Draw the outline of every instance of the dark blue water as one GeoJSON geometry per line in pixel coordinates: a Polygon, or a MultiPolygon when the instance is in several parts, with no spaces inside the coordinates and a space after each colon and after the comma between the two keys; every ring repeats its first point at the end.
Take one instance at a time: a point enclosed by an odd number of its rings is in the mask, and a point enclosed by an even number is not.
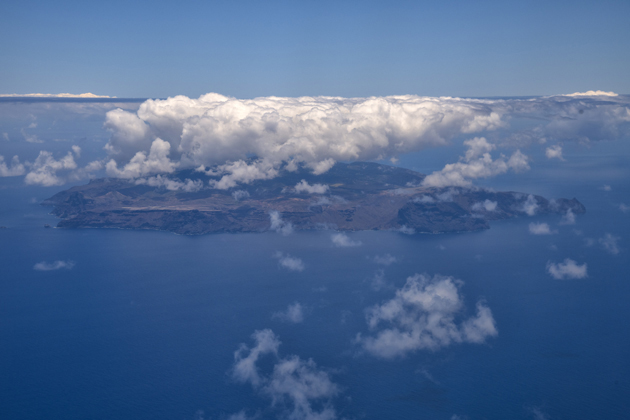
{"type": "Polygon", "coordinates": [[[408,236],[392,232],[360,232],[349,235],[364,245],[350,248],[334,248],[328,232],[307,232],[284,236],[276,234],[247,234],[192,237],[149,231],[44,229],[43,224],[57,221],[36,203],[57,190],[22,186],[14,180],[2,180],[0,213],[0,255],[0,419],[193,419],[201,409],[204,418],[221,419],[243,409],[264,419],[280,417],[282,410],[271,408],[269,399],[229,377],[239,343],[253,344],[249,336],[256,330],[270,327],[281,339],[280,356],[297,355],[327,369],[342,391],[332,402],[340,418],[369,419],[449,419],[454,415],[475,419],[602,419],[630,418],[630,214],[619,211],[619,203],[630,204],[627,156],[606,152],[595,158],[589,154],[570,156],[565,168],[573,176],[550,176],[553,167],[542,164],[523,176],[497,179],[496,187],[541,193],[549,197],[578,197],[589,210],[573,225],[559,225],[558,215],[496,222],[489,231],[465,234],[408,236]],[[384,360],[362,353],[353,340],[357,333],[368,333],[364,309],[391,298],[407,277],[417,273],[450,275],[461,279],[467,314],[473,314],[476,301],[483,297],[492,311],[500,334],[482,344],[456,344],[434,351],[417,351],[402,359],[384,360]],[[559,262],[568,257],[588,265],[588,279],[554,280],[546,271],[547,261],[559,262]],[[271,317],[297,300],[305,307],[304,322],[294,325],[271,317]],[[276,250],[301,258],[306,266],[301,273],[279,268],[276,250]],[[538,237],[527,233],[532,220],[548,222],[559,234],[538,237]],[[609,254],[597,241],[608,232],[620,237],[618,255],[609,254]],[[75,262],[74,268],[37,272],[34,264],[59,260],[75,262]],[[380,267],[391,287],[373,291],[369,282],[380,267]],[[387,267],[377,265],[372,258],[387,253],[400,260],[387,267]],[[612,185],[611,192],[598,189],[604,184],[612,185]]]}

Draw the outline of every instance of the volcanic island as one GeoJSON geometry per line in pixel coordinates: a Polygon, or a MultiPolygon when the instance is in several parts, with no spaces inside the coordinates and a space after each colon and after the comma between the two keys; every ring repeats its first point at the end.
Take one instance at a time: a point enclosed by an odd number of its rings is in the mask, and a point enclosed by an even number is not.
{"type": "Polygon", "coordinates": [[[41,204],[53,207],[52,213],[61,219],[57,228],[114,228],[159,230],[189,235],[235,232],[262,232],[290,225],[295,230],[331,229],[339,231],[396,230],[406,233],[443,233],[488,230],[490,221],[526,216],[555,213],[564,215],[585,213],[585,207],[576,199],[548,199],[535,195],[517,192],[499,192],[477,187],[448,187],[440,188],[423,186],[424,174],[407,169],[370,162],[337,163],[325,173],[316,175],[304,167],[292,171],[284,170],[273,179],[261,179],[227,188],[218,188],[222,176],[209,171],[183,170],[164,176],[131,180],[115,178],[93,179],[87,185],[76,186],[56,194],[41,204]]]}

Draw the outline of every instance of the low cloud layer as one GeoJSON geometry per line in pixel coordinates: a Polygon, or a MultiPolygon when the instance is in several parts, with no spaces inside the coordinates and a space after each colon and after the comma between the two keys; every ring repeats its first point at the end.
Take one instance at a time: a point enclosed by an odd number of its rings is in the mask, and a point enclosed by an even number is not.
{"type": "Polygon", "coordinates": [[[575,261],[567,257],[563,262],[559,263],[554,263],[550,261],[547,264],[547,270],[550,275],[555,279],[559,280],[570,279],[581,279],[587,277],[587,263],[580,265],[575,261]]]}
{"type": "Polygon", "coordinates": [[[380,305],[376,305],[368,309],[366,315],[368,325],[373,334],[366,336],[359,335],[356,340],[368,353],[384,358],[391,358],[404,355],[419,350],[436,350],[454,343],[483,343],[487,338],[498,334],[495,321],[489,308],[481,300],[476,304],[477,315],[461,320],[464,303],[459,291],[463,283],[451,277],[437,275],[432,277],[417,274],[408,278],[404,286],[397,291],[394,298],[380,305]]]}
{"type": "Polygon", "coordinates": [[[271,408],[279,412],[280,417],[295,420],[334,420],[338,417],[331,400],[340,393],[339,387],[330,379],[330,375],[325,371],[317,366],[312,359],[304,360],[295,355],[279,358],[278,351],[281,343],[276,335],[269,329],[256,331],[252,336],[256,344],[251,349],[243,343],[234,355],[235,361],[231,376],[237,381],[243,383],[248,383],[258,392],[271,400],[271,408]],[[273,359],[273,365],[259,363],[266,357],[273,359]],[[270,372],[263,371],[263,366],[272,368],[270,372]]]}

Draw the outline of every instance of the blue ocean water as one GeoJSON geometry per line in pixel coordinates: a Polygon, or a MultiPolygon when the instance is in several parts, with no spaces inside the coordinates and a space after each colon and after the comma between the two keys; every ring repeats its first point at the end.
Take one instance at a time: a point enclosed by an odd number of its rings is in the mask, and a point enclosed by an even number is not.
{"type": "Polygon", "coordinates": [[[588,210],[574,225],[561,225],[559,215],[495,222],[488,231],[449,235],[408,235],[392,232],[357,232],[348,235],[362,246],[335,248],[329,231],[302,232],[284,236],[275,233],[184,236],[154,231],[45,229],[43,225],[57,222],[38,202],[63,188],[24,187],[16,180],[3,180],[0,198],[0,252],[0,419],[223,419],[243,409],[266,420],[282,416],[266,396],[230,378],[235,352],[241,343],[252,346],[251,333],[269,327],[279,336],[281,356],[298,355],[326,369],[342,392],[331,401],[340,418],[357,419],[579,419],[621,419],[630,417],[630,214],[619,210],[620,203],[630,204],[629,155],[624,147],[608,145],[568,156],[562,172],[544,161],[525,174],[494,179],[488,186],[542,194],[548,197],[577,197],[588,210]],[[361,352],[354,340],[357,333],[368,333],[364,309],[387,300],[415,273],[441,274],[461,278],[466,313],[471,314],[480,297],[491,308],[499,333],[484,344],[456,344],[434,351],[418,351],[403,358],[382,360],[361,352]],[[569,258],[588,265],[587,279],[555,280],[545,271],[548,261],[559,262],[569,258]],[[297,301],[305,308],[304,321],[293,325],[272,316],[297,301]],[[301,272],[283,270],[274,254],[278,251],[301,258],[306,268],[301,272]],[[531,236],[527,226],[533,221],[549,223],[557,235],[531,236]],[[32,269],[38,262],[73,261],[73,268],[44,271],[32,269]],[[620,238],[618,255],[608,253],[598,240],[608,233],[620,238]],[[380,268],[389,287],[373,290],[371,280],[380,268]],[[374,257],[389,254],[398,260],[387,267],[374,263],[374,257]]]}

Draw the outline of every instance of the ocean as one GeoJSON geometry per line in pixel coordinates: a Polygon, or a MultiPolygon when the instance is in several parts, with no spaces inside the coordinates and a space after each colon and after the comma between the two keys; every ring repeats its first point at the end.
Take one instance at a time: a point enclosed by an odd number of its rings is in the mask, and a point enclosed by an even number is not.
{"type": "MultiPolygon", "coordinates": [[[[287,395],[328,379],[335,387],[302,401],[302,418],[324,420],[332,411],[337,419],[499,419],[622,419],[630,417],[630,211],[630,177],[629,141],[564,144],[564,161],[545,159],[543,144],[528,147],[531,170],[476,182],[483,187],[539,194],[549,198],[578,198],[588,210],[572,224],[563,224],[559,215],[525,217],[494,222],[487,231],[444,235],[407,235],[393,231],[348,232],[348,247],[334,246],[331,231],[190,236],[151,231],[44,228],[58,222],[40,202],[70,185],[51,187],[25,186],[21,177],[0,179],[0,231],[0,419],[129,420],[226,420],[289,418],[295,407],[287,395]],[[409,277],[417,274],[450,276],[455,279],[463,306],[456,314],[456,323],[475,315],[477,301],[490,308],[498,333],[481,343],[464,342],[406,352],[403,356],[385,360],[366,351],[357,337],[375,336],[366,321],[371,309],[394,299],[409,277]],[[254,347],[253,332],[271,329],[279,341],[278,356],[265,355],[257,365],[264,385],[239,382],[235,376],[235,352],[241,348],[240,358],[254,347]],[[304,375],[281,395],[270,390],[277,360],[300,361],[304,375]],[[568,259],[587,266],[587,277],[559,280],[551,276],[548,267],[568,259]],[[548,223],[551,235],[533,235],[528,231],[530,223],[548,223]],[[286,312],[299,303],[299,317],[286,312]],[[295,264],[281,264],[289,256],[295,264]]],[[[107,139],[101,114],[63,119],[65,114],[52,118],[45,109],[39,117],[43,148],[62,156],[72,144],[80,144],[85,161],[100,155],[107,139]]],[[[437,149],[402,156],[399,165],[427,173],[455,160],[462,150],[437,149]]],[[[1,118],[9,139],[18,138],[34,104],[6,105],[1,118]]],[[[37,151],[30,142],[8,141],[2,147],[7,162],[14,153],[33,161],[37,151]]]]}
{"type": "MultiPolygon", "coordinates": [[[[544,168],[511,181],[517,191],[544,192],[547,197],[577,197],[588,209],[573,225],[560,225],[560,216],[537,216],[494,222],[490,231],[442,235],[406,235],[395,232],[357,232],[348,234],[359,246],[335,248],[329,231],[300,232],[285,236],[276,233],[182,236],[157,231],[45,229],[57,221],[38,202],[60,189],[4,184],[0,214],[0,258],[2,270],[0,293],[0,419],[224,419],[242,410],[263,419],[283,417],[282,404],[272,405],[268,394],[233,379],[234,353],[242,342],[252,348],[252,332],[270,328],[280,340],[279,356],[297,355],[303,360],[312,359],[338,386],[339,392],[328,402],[341,419],[573,419],[582,418],[623,419],[630,413],[630,305],[629,214],[619,210],[619,203],[630,204],[627,159],[610,153],[598,157],[601,170],[621,174],[612,178],[610,192],[600,187],[606,182],[576,169],[574,177],[556,177],[553,182],[537,183],[537,177],[548,179],[544,168]],[[465,314],[471,315],[479,298],[491,309],[499,333],[482,344],[456,343],[434,350],[419,350],[389,361],[364,352],[356,339],[357,333],[369,334],[365,309],[392,299],[405,280],[416,273],[440,274],[460,279],[465,314]],[[566,257],[588,265],[588,278],[556,281],[547,271],[547,262],[562,262],[566,257]],[[303,309],[303,321],[295,324],[275,315],[297,301],[303,309]],[[280,265],[276,252],[302,259],[304,271],[290,271],[280,265]],[[532,222],[547,222],[557,234],[531,235],[527,226],[532,222]],[[607,252],[601,240],[608,233],[619,238],[617,255],[607,252]],[[63,261],[66,268],[34,270],[37,263],[63,261]],[[396,259],[388,265],[376,263],[375,257],[396,259]]],[[[588,158],[570,157],[575,166],[588,158]]]]}

